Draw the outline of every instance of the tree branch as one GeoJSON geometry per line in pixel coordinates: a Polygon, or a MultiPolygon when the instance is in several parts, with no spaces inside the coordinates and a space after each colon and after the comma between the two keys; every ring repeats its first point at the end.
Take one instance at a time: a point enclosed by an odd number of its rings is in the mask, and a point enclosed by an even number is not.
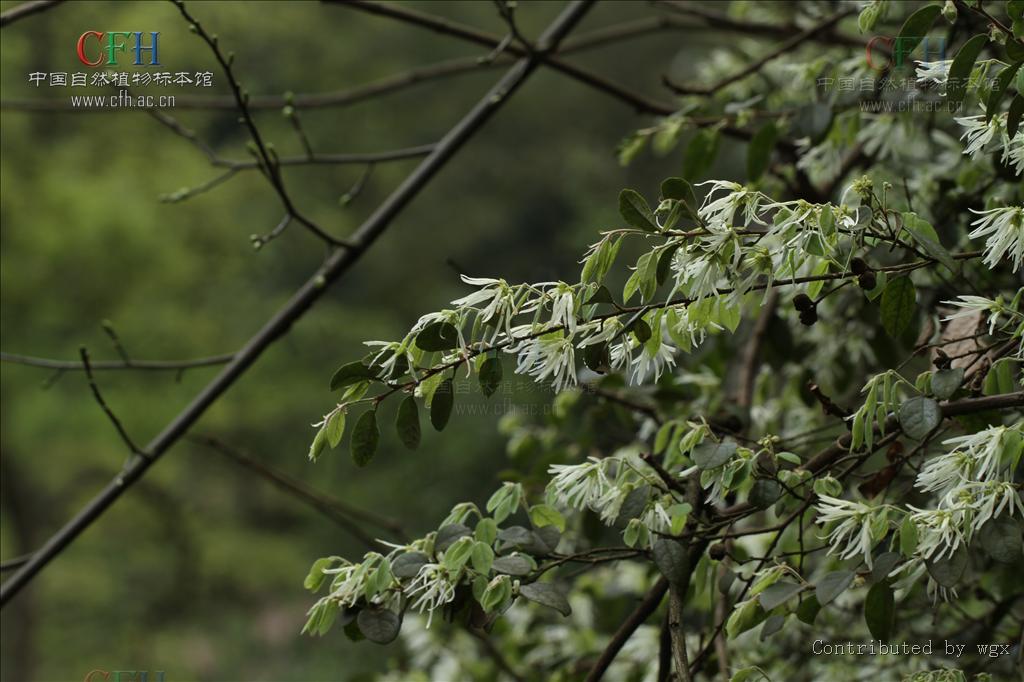
{"type": "MultiPolygon", "coordinates": [[[[539,56],[533,55],[519,60],[448,133],[410,175],[366,220],[355,234],[354,249],[333,249],[325,262],[276,314],[247,342],[224,368],[165,428],[147,447],[151,458],[136,458],[78,513],[53,535],[34,556],[0,587],[0,606],[5,605],[53,559],[63,551],[135,482],[141,478],[152,463],[176,443],[210,406],[230,388],[273,342],[284,335],[327,290],[329,285],[352,267],[410,202],[481,127],[509,100],[510,96],[539,65],[539,56]]],[[[569,4],[542,35],[539,44],[541,50],[552,49],[579,22],[590,7],[592,2],[578,0],[569,4]]]]}
{"type": "Polygon", "coordinates": [[[12,23],[26,17],[53,8],[59,4],[64,0],[33,0],[13,7],[0,15],[0,28],[5,27],[12,23]]]}
{"type": "MultiPolygon", "coordinates": [[[[402,6],[367,0],[323,0],[331,4],[337,4],[398,20],[493,49],[502,45],[502,38],[465,25],[402,6]]],[[[544,54],[541,59],[547,66],[626,103],[639,112],[666,115],[674,112],[677,108],[670,104],[658,102],[622,87],[594,73],[568,63],[553,54],[544,54]]],[[[514,43],[505,46],[505,51],[521,57],[529,53],[526,48],[514,43]]]]}

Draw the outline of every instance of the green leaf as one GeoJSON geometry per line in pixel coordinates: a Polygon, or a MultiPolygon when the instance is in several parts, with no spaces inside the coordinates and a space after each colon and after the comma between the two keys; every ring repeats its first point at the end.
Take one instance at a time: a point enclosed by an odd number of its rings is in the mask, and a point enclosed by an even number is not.
{"type": "Polygon", "coordinates": [[[684,582],[689,571],[689,557],[685,546],[681,542],[674,539],[662,538],[655,542],[653,548],[653,555],[655,563],[662,574],[672,585],[678,585],[684,582]]]}
{"type": "Polygon", "coordinates": [[[437,532],[434,543],[435,550],[439,552],[443,552],[460,539],[464,537],[469,537],[474,533],[466,526],[460,523],[444,525],[437,532]]]}
{"type": "Polygon", "coordinates": [[[328,442],[332,448],[337,447],[341,440],[344,433],[346,417],[344,410],[338,408],[331,416],[328,420],[325,426],[328,442]]]}
{"type": "Polygon", "coordinates": [[[652,331],[647,322],[642,319],[637,319],[630,327],[629,329],[640,344],[646,343],[652,336],[652,331]]]}
{"type": "Polygon", "coordinates": [[[776,480],[768,479],[758,479],[754,483],[748,496],[748,501],[758,509],[766,509],[776,502],[783,495],[783,488],[776,480]]]}
{"type": "Polygon", "coordinates": [[[525,576],[530,574],[533,570],[533,566],[529,560],[523,556],[518,554],[499,557],[493,562],[493,569],[500,573],[516,576],[525,576]]]}
{"type": "Polygon", "coordinates": [[[964,368],[953,368],[951,369],[945,369],[934,372],[931,379],[931,387],[933,395],[937,398],[942,399],[947,399],[951,397],[962,384],[964,376],[964,368]]]}
{"type": "Polygon", "coordinates": [[[485,575],[489,573],[493,565],[495,556],[493,550],[488,543],[477,541],[472,545],[471,558],[471,562],[474,570],[485,575]]]}
{"type": "Polygon", "coordinates": [[[900,527],[899,537],[900,541],[900,551],[904,556],[909,558],[913,556],[918,546],[919,538],[919,533],[916,525],[911,519],[909,513],[902,523],[900,527]]]}
{"type": "Polygon", "coordinates": [[[757,599],[751,599],[735,607],[726,624],[726,631],[729,638],[733,639],[740,634],[756,626],[766,618],[766,615],[757,599]]]}
{"type": "Polygon", "coordinates": [[[561,615],[568,617],[572,611],[566,596],[556,587],[548,583],[534,583],[520,585],[519,594],[525,598],[558,611],[561,615]]]}
{"type": "MultiPolygon", "coordinates": [[[[1016,94],[1011,101],[1008,113],[1007,126],[1007,133],[1011,139],[1015,136],[1019,128],[1022,118],[1024,118],[1024,94],[1016,94]]],[[[1021,70],[1018,75],[1024,75],[1024,70],[1021,70]]]]}
{"type": "Polygon", "coordinates": [[[935,400],[922,396],[916,396],[904,402],[900,407],[898,416],[901,427],[906,435],[916,440],[922,440],[942,422],[942,414],[941,409],[935,400]]]}
{"type": "Polygon", "coordinates": [[[756,666],[750,666],[739,670],[730,678],[730,682],[755,682],[762,679],[771,682],[771,678],[760,668],[756,666]]]}
{"type": "Polygon", "coordinates": [[[324,569],[329,568],[335,563],[335,559],[331,557],[324,557],[316,560],[312,565],[308,574],[303,583],[304,587],[312,592],[316,592],[325,580],[326,576],[323,572],[324,569]]]}
{"type": "Polygon", "coordinates": [[[548,526],[554,526],[562,533],[565,529],[565,520],[562,514],[554,508],[550,506],[541,504],[532,506],[529,510],[529,517],[533,525],[538,528],[542,528],[548,526]]]}
{"type": "Polygon", "coordinates": [[[392,560],[391,565],[392,572],[396,578],[407,579],[414,578],[422,567],[429,561],[429,556],[420,552],[406,552],[399,555],[392,560]]]}
{"type": "Polygon", "coordinates": [[[1022,558],[1022,534],[1020,525],[1018,521],[1008,516],[1003,516],[991,520],[981,527],[978,533],[978,537],[982,547],[994,560],[1009,564],[1019,564],[1022,558]]]}
{"type": "Polygon", "coordinates": [[[448,422],[452,411],[454,399],[453,386],[452,379],[447,379],[443,381],[434,394],[430,410],[430,417],[432,425],[439,432],[443,430],[448,422]]]}
{"type": "Polygon", "coordinates": [[[340,367],[333,375],[330,382],[330,390],[334,391],[349,385],[370,379],[374,379],[377,375],[375,371],[359,362],[350,362],[340,367]]]}
{"type": "Polygon", "coordinates": [[[475,528],[474,535],[477,539],[490,545],[493,544],[497,537],[497,522],[492,518],[484,517],[478,521],[475,528]]]}
{"type": "Polygon", "coordinates": [[[941,13],[941,5],[927,5],[912,14],[904,23],[897,37],[894,49],[898,54],[905,57],[910,55],[919,43],[925,38],[933,23],[941,13]]]}
{"type": "Polygon", "coordinates": [[[605,285],[601,285],[586,300],[584,304],[589,305],[603,303],[616,303],[615,299],[605,285]]]}
{"type": "Polygon", "coordinates": [[[871,569],[870,578],[872,582],[884,582],[896,566],[901,560],[900,554],[896,552],[885,552],[875,558],[873,565],[871,569]]]}
{"type": "Polygon", "coordinates": [[[671,266],[673,258],[680,245],[676,244],[664,249],[661,253],[658,259],[656,269],[656,284],[659,286],[665,283],[671,270],[671,266]]]}
{"type": "Polygon", "coordinates": [[[1002,358],[994,363],[989,369],[983,382],[982,391],[984,395],[997,395],[1006,393],[1010,393],[1016,390],[1013,373],[1014,373],[1013,359],[1009,358],[1002,358]]]}
{"type": "Polygon", "coordinates": [[[630,521],[640,516],[644,511],[650,498],[651,488],[649,485],[640,485],[629,492],[621,505],[620,504],[619,513],[614,525],[621,527],[625,525],[630,521]]]}
{"type": "Polygon", "coordinates": [[[1022,62],[1018,61],[1012,65],[1003,69],[996,78],[990,91],[986,106],[986,121],[990,121],[994,114],[997,113],[1003,98],[1008,90],[1011,82],[1021,66],[1022,62]]]}
{"type": "Polygon", "coordinates": [[[684,178],[672,177],[663,181],[661,185],[661,196],[665,199],[669,199],[677,201],[683,204],[687,216],[694,222],[699,224],[701,221],[698,212],[699,205],[692,184],[684,178]]]}
{"type": "Polygon", "coordinates": [[[718,134],[706,128],[702,128],[691,138],[684,153],[682,175],[687,179],[692,181],[702,176],[708,171],[715,159],[718,145],[718,134]]]}
{"type": "Polygon", "coordinates": [[[964,99],[972,70],[977,57],[988,42],[988,34],[978,34],[969,39],[960,49],[954,58],[949,71],[947,84],[947,101],[951,103],[959,103],[964,99]]]}
{"type": "Polygon", "coordinates": [[[696,446],[691,453],[691,458],[698,467],[703,470],[714,469],[726,463],[735,453],[738,445],[734,442],[725,441],[717,443],[705,441],[696,446]]]}
{"type": "Polygon", "coordinates": [[[314,606],[306,623],[302,630],[302,634],[307,634],[321,636],[327,633],[339,613],[340,609],[336,602],[324,600],[319,602],[314,606]]]}
{"type": "Polygon", "coordinates": [[[940,585],[947,588],[954,587],[963,575],[966,569],[969,559],[968,551],[965,545],[961,544],[952,554],[941,559],[925,561],[929,575],[940,585]]]}
{"type": "Polygon", "coordinates": [[[802,601],[796,610],[797,617],[800,621],[810,625],[813,624],[816,617],[821,607],[815,595],[812,595],[802,601]]]}
{"type": "Polygon", "coordinates": [[[941,263],[952,272],[956,272],[956,262],[941,243],[937,233],[932,225],[912,212],[903,212],[902,217],[903,227],[910,233],[914,240],[922,246],[928,255],[941,263]]]}
{"type": "Polygon", "coordinates": [[[396,428],[400,441],[409,449],[414,450],[418,448],[421,440],[421,428],[419,419],[418,408],[415,398],[410,395],[405,398],[399,406],[396,418],[396,428]]]}
{"type": "Polygon", "coordinates": [[[318,430],[310,447],[308,455],[309,459],[314,462],[319,458],[328,443],[326,425],[318,430]]]}
{"type": "Polygon", "coordinates": [[[880,641],[885,641],[889,639],[893,631],[895,622],[895,607],[893,590],[886,582],[880,582],[873,585],[869,591],[865,601],[864,608],[865,621],[872,636],[880,641]]]}
{"type": "Polygon", "coordinates": [[[763,609],[767,612],[771,611],[778,606],[784,603],[805,589],[803,585],[797,583],[780,581],[766,588],[759,596],[760,602],[763,609]]]}
{"type": "Polygon", "coordinates": [[[761,628],[761,632],[759,638],[761,642],[765,641],[770,637],[782,629],[788,614],[782,615],[773,615],[768,617],[761,628]]]}
{"type": "Polygon", "coordinates": [[[747,174],[749,182],[754,182],[759,179],[768,168],[778,135],[777,128],[773,122],[768,122],[755,133],[748,146],[747,153],[747,174]]]}
{"type": "Polygon", "coordinates": [[[448,548],[444,550],[443,565],[448,569],[450,573],[456,573],[470,560],[476,541],[470,536],[463,536],[451,544],[448,548]]]}
{"type": "Polygon", "coordinates": [[[657,276],[658,262],[653,251],[644,254],[638,259],[635,274],[637,287],[641,293],[642,301],[646,303],[652,301],[658,286],[657,276]]]}
{"type": "Polygon", "coordinates": [[[630,189],[623,189],[619,195],[619,212],[623,219],[628,225],[650,232],[657,232],[659,228],[652,212],[646,201],[637,191],[630,189]]]}
{"type": "Polygon", "coordinates": [[[610,351],[608,345],[603,343],[595,343],[587,345],[583,349],[583,362],[588,368],[596,373],[601,374],[607,373],[610,369],[610,351]]]}
{"type": "Polygon", "coordinates": [[[820,606],[825,606],[829,604],[852,584],[855,574],[849,571],[835,571],[827,574],[820,579],[815,585],[815,595],[820,606]]]}
{"type": "Polygon", "coordinates": [[[379,431],[376,420],[376,410],[369,410],[360,416],[353,429],[351,437],[351,449],[352,457],[357,466],[364,467],[371,461],[376,451],[379,441],[379,431]]]}
{"type": "Polygon", "coordinates": [[[415,341],[416,345],[422,350],[430,352],[451,350],[458,346],[458,331],[455,326],[447,322],[433,322],[418,332],[415,341]]]}
{"type": "Polygon", "coordinates": [[[378,607],[368,607],[361,610],[356,620],[360,632],[369,640],[378,644],[387,644],[395,640],[400,632],[401,622],[399,616],[390,610],[378,607]]]}
{"type": "Polygon", "coordinates": [[[881,297],[881,317],[883,326],[891,338],[898,339],[908,327],[913,319],[916,312],[916,290],[909,277],[903,276],[889,281],[881,297]]]}
{"type": "Polygon", "coordinates": [[[496,357],[488,357],[483,363],[480,368],[478,377],[481,390],[484,396],[488,398],[495,393],[501,384],[503,373],[503,366],[500,358],[496,357]]]}

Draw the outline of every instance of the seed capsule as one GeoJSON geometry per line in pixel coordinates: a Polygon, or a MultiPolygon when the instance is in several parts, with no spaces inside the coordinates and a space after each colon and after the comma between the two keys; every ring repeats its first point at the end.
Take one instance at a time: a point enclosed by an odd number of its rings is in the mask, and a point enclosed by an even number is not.
{"type": "Polygon", "coordinates": [[[793,301],[794,308],[798,311],[806,311],[814,308],[814,302],[806,293],[801,293],[794,296],[793,301]]]}

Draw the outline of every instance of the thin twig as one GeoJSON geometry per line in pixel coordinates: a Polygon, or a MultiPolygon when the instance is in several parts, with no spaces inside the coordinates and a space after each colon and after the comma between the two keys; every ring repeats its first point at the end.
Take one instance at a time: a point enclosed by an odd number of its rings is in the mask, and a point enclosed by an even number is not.
{"type": "Polygon", "coordinates": [[[120,420],[106,402],[101,393],[93,375],[89,360],[88,350],[84,346],[80,348],[80,356],[89,386],[96,401],[114,426],[120,436],[133,454],[148,458],[149,455],[138,447],[127,432],[120,420]]]}

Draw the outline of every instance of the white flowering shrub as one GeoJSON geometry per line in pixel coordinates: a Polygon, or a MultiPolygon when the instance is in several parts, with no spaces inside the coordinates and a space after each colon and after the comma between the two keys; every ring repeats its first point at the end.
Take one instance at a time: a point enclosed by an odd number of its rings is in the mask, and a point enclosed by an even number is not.
{"type": "MultiPolygon", "coordinates": [[[[314,461],[348,437],[355,465],[370,466],[382,433],[376,413],[385,401],[398,402],[394,436],[407,447],[430,449],[420,413],[437,429],[456,428],[454,380],[475,375],[483,396],[490,399],[511,371],[553,389],[553,410],[541,420],[512,415],[502,421],[515,471],[492,495],[459,504],[425,536],[358,557],[326,557],[314,562],[305,585],[319,595],[305,631],[322,635],[334,625],[353,638],[387,644],[404,632],[406,670],[411,665],[423,679],[765,679],[1008,679],[1021,654],[1024,405],[1020,364],[1024,359],[1024,185],[1023,3],[892,3],[838,3],[842,16],[749,69],[728,50],[714,51],[697,71],[715,87],[680,88],[679,110],[626,137],[619,159],[632,162],[647,146],[667,155],[685,138],[682,176],[618,195],[619,222],[600,231],[564,281],[517,283],[495,278],[462,277],[470,292],[416,321],[402,339],[368,342],[369,355],[341,366],[330,381],[339,399],[318,423],[309,456],[314,461]],[[812,640],[889,644],[955,641],[968,645],[1009,645],[1001,656],[816,656],[812,640]],[[747,175],[736,179],[707,179],[721,137],[746,146],[747,175]],[[887,67],[876,69],[852,45],[888,31],[887,67]],[[946,35],[949,58],[911,60],[923,38],[946,35]],[[870,89],[839,87],[868,78],[870,89]]],[[[809,27],[835,2],[721,6],[739,27],[809,27]]]]}

